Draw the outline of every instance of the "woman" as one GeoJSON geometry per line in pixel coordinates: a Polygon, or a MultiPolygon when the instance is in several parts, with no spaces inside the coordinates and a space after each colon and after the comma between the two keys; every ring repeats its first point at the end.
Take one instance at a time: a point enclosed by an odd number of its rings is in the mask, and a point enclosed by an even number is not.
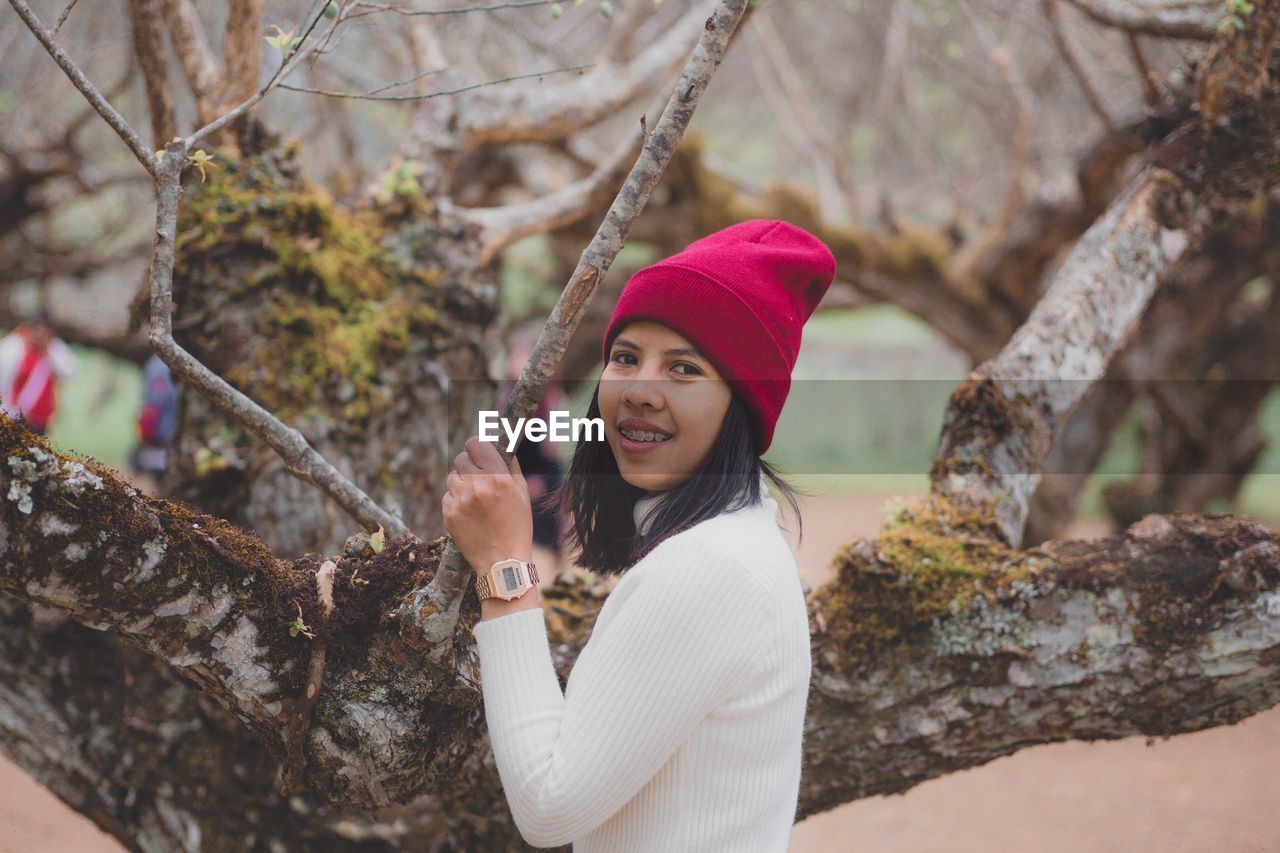
{"type": "Polygon", "coordinates": [[[508,804],[524,840],[539,848],[572,843],[575,851],[785,851],[797,806],[810,661],[807,614],[796,563],[777,523],[777,504],[764,489],[770,479],[796,508],[793,492],[762,459],[785,401],[804,324],[833,280],[835,259],[819,239],[784,221],[742,222],[695,242],[681,252],[635,274],[625,287],[604,337],[604,367],[587,415],[604,420],[606,442],[580,442],[557,498],[585,569],[622,576],[608,596],[562,693],[553,665],[536,584],[509,600],[494,596],[490,584],[517,579],[531,549],[530,500],[517,462],[505,466],[496,448],[473,437],[456,460],[442,504],[446,526],[476,574],[483,618],[474,627],[488,730],[508,804]]]}

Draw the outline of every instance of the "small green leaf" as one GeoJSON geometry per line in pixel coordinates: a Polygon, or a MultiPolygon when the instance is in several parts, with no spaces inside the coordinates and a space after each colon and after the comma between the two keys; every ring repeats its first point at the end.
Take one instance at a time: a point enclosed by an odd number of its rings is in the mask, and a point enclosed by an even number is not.
{"type": "Polygon", "coordinates": [[[606,18],[612,18],[614,12],[614,8],[610,0],[602,0],[599,4],[599,12],[606,18]]]}
{"type": "Polygon", "coordinates": [[[559,19],[563,13],[563,8],[560,3],[553,3],[551,6],[551,12],[553,19],[559,19]]]}
{"type": "Polygon", "coordinates": [[[276,36],[265,36],[264,40],[283,54],[292,53],[294,42],[299,42],[300,38],[295,38],[291,29],[287,34],[278,25],[272,24],[271,27],[276,30],[276,36]]]}
{"type": "Polygon", "coordinates": [[[338,11],[337,3],[332,0],[329,1],[324,8],[323,14],[326,18],[331,20],[337,17],[338,11]]]}
{"type": "Polygon", "coordinates": [[[377,531],[370,536],[370,547],[374,553],[378,553],[382,552],[385,546],[385,534],[382,526],[380,525],[377,531]]]}

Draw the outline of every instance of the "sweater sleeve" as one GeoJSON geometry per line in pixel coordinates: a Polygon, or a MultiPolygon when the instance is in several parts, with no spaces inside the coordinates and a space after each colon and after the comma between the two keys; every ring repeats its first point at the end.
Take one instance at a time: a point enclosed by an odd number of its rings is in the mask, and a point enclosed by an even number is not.
{"type": "MultiPolygon", "coordinates": [[[[763,634],[759,629],[768,604],[767,594],[716,548],[689,539],[666,542],[629,571],[639,572],[645,560],[659,560],[636,580],[601,636],[593,635],[575,663],[566,694],[562,694],[551,657],[543,609],[534,608],[477,623],[473,630],[479,655],[485,713],[496,764],[514,820],[524,839],[535,847],[554,847],[578,840],[620,810],[669,759],[700,721],[762,664],[763,634]]],[[[610,596],[624,591],[621,581],[610,596]]]]}

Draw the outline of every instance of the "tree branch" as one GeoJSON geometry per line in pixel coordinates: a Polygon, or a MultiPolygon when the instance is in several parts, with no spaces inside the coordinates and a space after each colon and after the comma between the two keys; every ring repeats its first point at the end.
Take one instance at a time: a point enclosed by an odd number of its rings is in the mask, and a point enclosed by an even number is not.
{"type": "Polygon", "coordinates": [[[223,55],[222,66],[226,70],[220,100],[224,103],[233,103],[248,100],[258,89],[263,60],[263,18],[266,0],[229,0],[223,42],[223,55]]]}
{"type": "Polygon", "coordinates": [[[443,91],[397,95],[380,94],[388,89],[414,82],[432,74],[438,73],[438,69],[415,75],[407,79],[384,85],[365,92],[346,92],[283,84],[278,84],[279,88],[329,97],[377,101],[418,101],[439,97],[452,96],[484,87],[522,79],[539,78],[555,74],[584,70],[595,66],[590,64],[510,76],[443,91]]]}
{"type": "MultiPolygon", "coordinates": [[[[1177,733],[1236,721],[1280,700],[1280,538],[1263,526],[1228,516],[1152,516],[1110,540],[1057,542],[1018,554],[961,527],[942,540],[928,535],[938,522],[923,501],[899,511],[874,543],[859,540],[840,554],[836,579],[810,596],[814,666],[800,806],[801,817],[858,797],[901,791],[923,781],[1043,742],[1177,733]]],[[[0,418],[0,590],[59,610],[159,657],[223,704],[279,759],[290,709],[302,706],[312,640],[288,630],[299,601],[305,626],[327,644],[328,662],[308,746],[304,782],[317,801],[378,806],[430,793],[459,803],[500,802],[500,786],[487,755],[476,664],[466,630],[446,641],[457,653],[458,667],[432,668],[385,612],[433,570],[443,543],[393,542],[379,555],[362,552],[334,560],[331,618],[315,585],[320,557],[279,562],[255,538],[211,517],[141,496],[100,468],[51,453],[43,440],[0,418]]],[[[546,590],[552,654],[558,673],[569,672],[609,591],[607,584],[556,584],[546,590]]],[[[242,738],[223,737],[202,761],[225,765],[218,749],[246,755],[242,738]]],[[[6,738],[37,738],[48,732],[28,724],[0,727],[6,738]]],[[[0,680],[0,701],[24,720],[28,701],[8,694],[0,680]]],[[[466,628],[480,616],[472,599],[466,628]]],[[[262,779],[245,779],[251,790],[262,791],[262,779]]]]}
{"type": "Polygon", "coordinates": [[[172,336],[172,283],[179,197],[181,193],[179,179],[186,152],[184,141],[177,139],[166,145],[160,175],[150,274],[151,311],[150,340],[156,352],[178,377],[197,390],[224,412],[241,422],[278,454],[291,474],[320,488],[340,506],[370,530],[381,525],[392,538],[405,538],[410,532],[401,520],[380,507],[311,446],[298,430],[286,425],[268,411],[214,373],[178,344],[172,336]]]}
{"type": "Polygon", "coordinates": [[[1109,359],[1126,341],[1166,271],[1185,249],[1184,223],[1162,224],[1158,211],[1165,198],[1183,193],[1181,182],[1170,173],[1149,168],[1140,173],[1106,214],[1091,226],[1073,248],[1046,293],[1000,354],[976,368],[950,399],[942,440],[930,475],[935,492],[965,507],[988,507],[1005,542],[1016,547],[1021,540],[1028,504],[1056,428],[1094,382],[1102,377],[1109,359]]]}
{"type": "MultiPolygon", "coordinates": [[[[705,22],[701,36],[680,77],[657,126],[647,136],[640,155],[557,301],[511,394],[502,416],[527,417],[533,413],[549,380],[557,368],[595,290],[623,246],[632,225],[646,203],[684,133],[746,9],[747,0],[722,0],[705,22]]],[[[416,592],[410,605],[401,608],[400,616],[411,629],[420,631],[432,648],[431,654],[440,654],[442,640],[454,634],[459,608],[473,573],[450,540],[440,566],[430,586],[416,592]]],[[[504,461],[512,455],[503,449],[504,461]]]]}
{"type": "Polygon", "coordinates": [[[219,105],[217,101],[218,88],[222,80],[222,69],[208,42],[198,15],[190,0],[164,0],[162,9],[170,37],[195,100],[200,123],[206,123],[216,116],[219,105]]]}
{"type": "Polygon", "coordinates": [[[813,594],[815,671],[806,732],[800,818],[859,797],[902,792],[923,781],[983,763],[1031,745],[1068,740],[1114,739],[1134,735],[1167,736],[1231,723],[1280,703],[1280,543],[1275,532],[1245,519],[1219,516],[1149,516],[1122,535],[1101,540],[1059,541],[997,561],[975,541],[977,559],[948,593],[939,588],[936,615],[915,612],[941,569],[908,562],[886,563],[875,555],[900,547],[917,528],[909,512],[894,533],[850,546],[833,583],[813,594]],[[894,638],[874,646],[871,631],[892,625],[894,638]]]}
{"type": "Polygon", "coordinates": [[[494,208],[459,209],[459,216],[476,223],[481,229],[477,266],[486,267],[500,251],[521,238],[557,229],[579,220],[614,194],[619,181],[626,173],[634,155],[632,146],[619,144],[612,155],[598,166],[589,176],[568,186],[531,201],[494,208]]]}
{"type": "Polygon", "coordinates": [[[142,71],[151,122],[153,144],[158,148],[175,135],[177,130],[172,87],[166,67],[163,31],[161,21],[160,0],[129,0],[128,4],[132,27],[135,58],[142,71]]]}
{"type": "MultiPolygon", "coordinates": [[[[1065,33],[1058,3],[1060,0],[1041,0],[1042,11],[1050,26],[1050,32],[1054,46],[1077,80],[1091,110],[1098,118],[1107,132],[1112,132],[1115,126],[1113,121],[1106,111],[1100,96],[1077,57],[1065,33]]],[[[1130,31],[1131,45],[1134,36],[1130,31]]]]}
{"type": "Polygon", "coordinates": [[[1065,0],[1098,24],[1132,33],[1176,39],[1212,42],[1216,35],[1213,12],[1206,8],[1189,7],[1166,9],[1150,6],[1143,11],[1135,11],[1134,7],[1141,8],[1141,4],[1130,2],[1123,11],[1112,0],[1065,0]]]}
{"type": "Polygon", "coordinates": [[[479,91],[474,95],[457,99],[454,110],[457,120],[457,144],[462,152],[493,144],[557,140],[598,123],[626,104],[661,84],[681,57],[687,55],[690,34],[705,18],[705,5],[695,3],[693,8],[683,16],[662,36],[630,62],[622,65],[606,60],[589,73],[556,87],[534,84],[509,86],[479,91]]]}
{"type": "Polygon", "coordinates": [[[128,123],[99,92],[45,28],[25,0],[10,0],[11,5],[75,86],[108,124],[121,138],[151,175],[158,180],[159,162],[151,148],[146,145],[128,123]]]}
{"type": "MultiPolygon", "coordinates": [[[[157,183],[156,225],[149,276],[151,288],[151,344],[163,361],[182,379],[202,393],[219,408],[241,422],[279,454],[290,474],[321,488],[345,510],[371,530],[380,525],[391,537],[404,538],[410,534],[403,522],[380,507],[308,444],[304,437],[203,365],[173,340],[171,309],[172,280],[181,171],[193,142],[218,130],[252,107],[318,48],[319,40],[308,40],[323,15],[320,9],[302,34],[300,46],[257,93],[218,119],[184,139],[176,137],[164,147],[164,166],[103,98],[49,34],[23,0],[9,1],[82,93],[126,141],[157,183]]],[[[340,10],[328,32],[343,24],[349,5],[340,10]]]]}
{"type": "MultiPolygon", "coordinates": [[[[312,34],[323,17],[323,7],[317,10],[313,19],[303,29],[300,46],[283,61],[267,82],[251,95],[217,119],[198,129],[183,140],[185,150],[190,150],[195,142],[217,132],[254,107],[280,82],[286,79],[304,62],[313,56],[323,44],[326,37],[333,34],[349,17],[354,5],[349,3],[342,6],[337,16],[327,30],[319,38],[311,39],[312,34]]],[[[255,49],[260,50],[257,46],[257,31],[253,35],[255,49]]],[[[261,0],[244,0],[244,2],[261,2],[261,0]]],[[[247,85],[248,77],[241,81],[247,85]]],[[[261,68],[259,62],[254,68],[261,68]]],[[[228,98],[235,99],[229,93],[228,98]]],[[[251,84],[247,90],[252,91],[251,84]]],[[[229,68],[228,75],[233,73],[229,68]]]]}

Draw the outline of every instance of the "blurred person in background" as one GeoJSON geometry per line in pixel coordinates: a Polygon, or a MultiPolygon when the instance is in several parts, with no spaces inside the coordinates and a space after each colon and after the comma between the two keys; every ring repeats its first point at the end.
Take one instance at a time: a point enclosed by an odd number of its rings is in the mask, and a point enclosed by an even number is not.
{"type": "Polygon", "coordinates": [[[50,317],[43,312],[17,327],[0,341],[0,396],[5,413],[11,418],[23,420],[35,433],[46,434],[57,411],[56,387],[59,380],[73,377],[77,368],[76,358],[66,343],[57,336],[50,317]]]}
{"type": "Polygon", "coordinates": [[[131,454],[130,463],[135,477],[145,478],[148,491],[155,492],[167,467],[169,449],[177,428],[178,392],[170,370],[154,353],[144,365],[143,374],[142,405],[137,422],[137,445],[131,454]]]}

